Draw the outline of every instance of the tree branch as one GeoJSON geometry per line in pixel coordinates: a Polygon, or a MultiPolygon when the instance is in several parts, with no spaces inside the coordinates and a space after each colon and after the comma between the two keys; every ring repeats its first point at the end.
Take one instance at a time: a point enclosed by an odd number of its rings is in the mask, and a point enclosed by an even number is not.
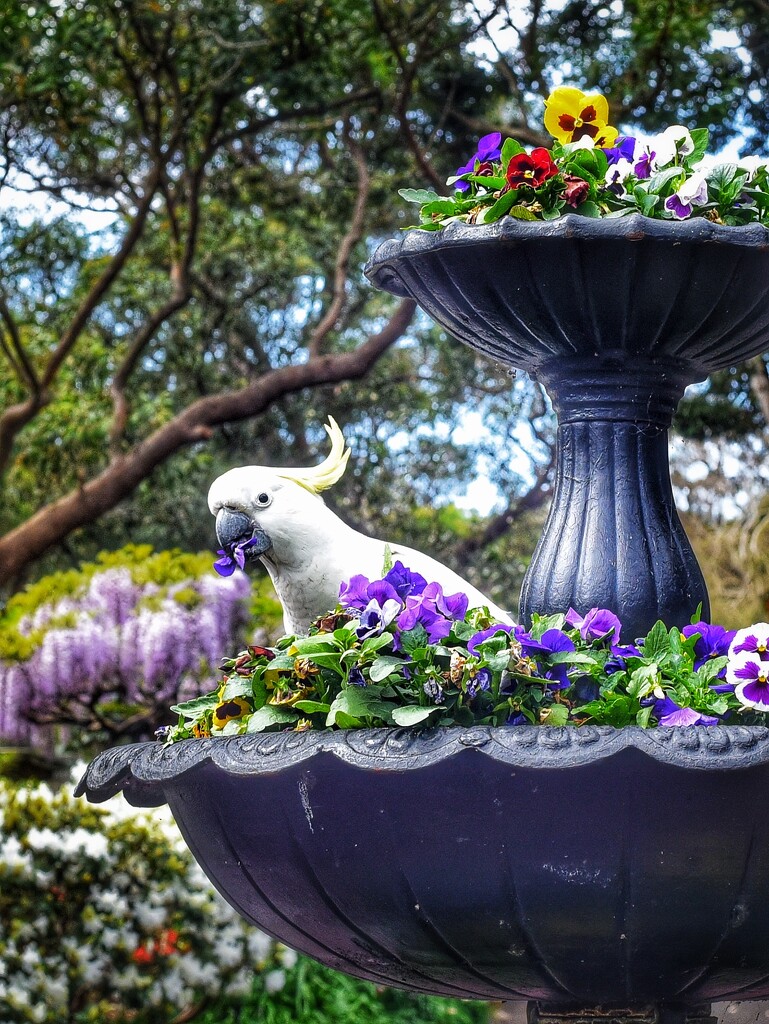
{"type": "Polygon", "coordinates": [[[361,148],[350,136],[349,129],[346,133],[346,141],[355,162],[358,180],[358,186],[355,204],[349,228],[342,241],[338,251],[335,267],[331,302],[324,316],[312,332],[308,346],[310,357],[318,356],[324,340],[337,323],[344,307],[346,296],[346,289],[349,261],[355,245],[359,242],[363,232],[365,211],[370,187],[370,178],[364,154],[361,148]]]}
{"type": "Polygon", "coordinates": [[[9,407],[0,416],[0,477],[4,473],[10,460],[15,439],[20,431],[50,399],[49,390],[62,364],[71,351],[95,309],[122,269],[141,236],[160,178],[160,169],[157,165],[146,178],[143,198],[117,252],[113,256],[105,269],[92,286],[75,313],[69,327],[65,330],[51,355],[40,379],[40,386],[27,400],[9,407]]]}
{"type": "Polygon", "coordinates": [[[303,363],[272,369],[241,390],[204,397],[196,401],[126,454],[112,461],[100,474],[77,489],[41,509],[26,521],[0,539],[0,580],[10,580],[30,561],[38,557],[77,528],[87,524],[114,507],[127,496],[158,466],[183,447],[210,438],[214,427],[227,423],[257,416],[283,396],[311,387],[361,378],[402,335],[412,319],[416,306],[412,300],[403,300],[381,332],[371,336],[356,351],[320,356],[303,363]]]}

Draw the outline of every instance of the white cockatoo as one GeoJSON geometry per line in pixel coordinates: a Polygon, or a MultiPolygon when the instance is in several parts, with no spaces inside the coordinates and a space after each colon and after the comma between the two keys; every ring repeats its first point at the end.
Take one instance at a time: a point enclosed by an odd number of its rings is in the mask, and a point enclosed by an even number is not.
{"type": "Polygon", "coordinates": [[[320,465],[307,469],[287,469],[253,466],[232,469],[216,479],[210,488],[208,500],[211,513],[216,516],[216,532],[230,566],[260,557],[266,567],[282,605],[287,633],[304,633],[313,621],[338,605],[340,585],[359,574],[372,580],[382,578],[388,550],[390,558],[433,582],[439,583],[447,595],[462,592],[469,597],[469,607],[487,606],[499,621],[509,623],[512,618],[456,573],[428,555],[400,544],[370,538],[350,528],[326,506],[319,493],[332,485],[343,475],[350,454],[338,425],[331,416],[325,428],[331,441],[331,452],[320,465]]]}

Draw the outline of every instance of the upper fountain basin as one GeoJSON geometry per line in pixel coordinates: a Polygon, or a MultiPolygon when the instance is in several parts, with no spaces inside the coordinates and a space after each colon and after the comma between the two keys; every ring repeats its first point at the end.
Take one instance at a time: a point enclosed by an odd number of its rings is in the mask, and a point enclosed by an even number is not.
{"type": "Polygon", "coordinates": [[[635,214],[620,218],[594,219],[569,214],[552,222],[527,222],[510,218],[482,227],[457,222],[438,232],[414,230],[380,245],[365,268],[366,275],[377,287],[414,299],[443,328],[470,346],[502,362],[535,374],[553,360],[580,358],[618,368],[631,364],[673,363],[692,381],[756,355],[769,346],[769,229],[762,226],[727,227],[699,218],[681,222],[655,220],[635,214]]]}

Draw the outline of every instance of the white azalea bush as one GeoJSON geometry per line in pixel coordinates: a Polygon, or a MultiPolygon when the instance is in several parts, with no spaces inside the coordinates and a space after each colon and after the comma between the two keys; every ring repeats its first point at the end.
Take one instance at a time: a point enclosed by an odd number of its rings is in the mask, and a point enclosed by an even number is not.
{"type": "Polygon", "coordinates": [[[55,790],[46,784],[22,786],[0,779],[0,1024],[83,1024],[106,1021],[116,1024],[162,1024],[193,1019],[208,1003],[223,996],[245,996],[250,992],[255,971],[262,971],[266,990],[279,990],[297,957],[245,922],[215,893],[187,850],[168,811],[134,809],[120,796],[97,808],[71,796],[72,784],[55,790]]]}

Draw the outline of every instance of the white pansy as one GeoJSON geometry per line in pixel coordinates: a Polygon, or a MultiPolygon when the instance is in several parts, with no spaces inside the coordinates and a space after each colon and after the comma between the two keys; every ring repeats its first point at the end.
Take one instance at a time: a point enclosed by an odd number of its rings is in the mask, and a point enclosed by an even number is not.
{"type": "Polygon", "coordinates": [[[767,167],[768,161],[764,158],[754,155],[749,155],[740,158],[737,163],[740,168],[746,170],[750,173],[752,179],[760,169],[767,167]]]}
{"type": "Polygon", "coordinates": [[[694,144],[689,130],[681,125],[673,125],[652,139],[649,144],[650,150],[654,153],[653,164],[655,168],[663,168],[673,163],[677,157],[690,155],[694,150],[694,144]]]}

